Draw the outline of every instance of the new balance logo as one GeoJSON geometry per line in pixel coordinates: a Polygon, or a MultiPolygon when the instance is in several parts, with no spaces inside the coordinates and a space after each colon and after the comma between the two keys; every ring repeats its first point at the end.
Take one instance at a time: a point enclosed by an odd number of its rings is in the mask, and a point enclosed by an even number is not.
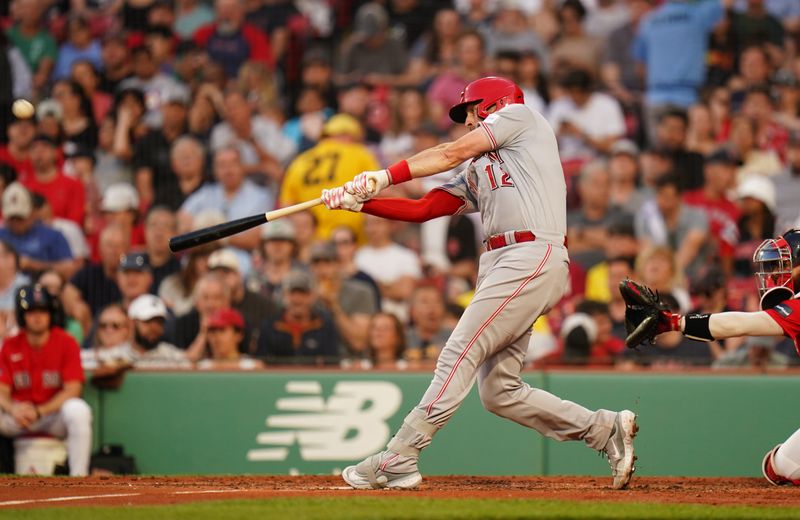
{"type": "Polygon", "coordinates": [[[359,459],[381,450],[389,440],[390,431],[386,421],[396,413],[402,402],[402,393],[395,384],[383,381],[344,381],[336,384],[330,397],[325,401],[320,383],[313,381],[289,381],[285,391],[293,396],[278,399],[276,407],[281,413],[266,417],[268,431],[257,434],[256,442],[264,447],[247,451],[247,461],[286,461],[291,447],[298,443],[302,459],[308,461],[346,460],[359,459]]]}

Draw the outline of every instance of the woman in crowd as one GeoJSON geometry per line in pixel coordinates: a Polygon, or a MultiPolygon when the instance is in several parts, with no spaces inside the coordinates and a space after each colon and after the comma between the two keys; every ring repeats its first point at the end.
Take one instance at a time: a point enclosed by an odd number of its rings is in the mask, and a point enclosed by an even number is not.
{"type": "Polygon", "coordinates": [[[380,312],[374,315],[370,323],[368,337],[368,347],[374,368],[379,369],[407,369],[410,364],[402,358],[406,347],[404,328],[398,317],[390,313],[380,312]]]}

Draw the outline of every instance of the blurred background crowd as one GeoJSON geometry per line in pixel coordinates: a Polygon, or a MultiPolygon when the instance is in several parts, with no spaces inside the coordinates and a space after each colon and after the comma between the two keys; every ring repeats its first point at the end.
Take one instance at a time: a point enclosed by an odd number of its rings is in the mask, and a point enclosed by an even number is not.
{"type": "MultiPolygon", "coordinates": [[[[293,364],[371,368],[430,368],[471,296],[484,239],[475,214],[411,225],[322,207],[174,256],[167,241],[176,234],[308,200],[366,170],[377,169],[466,132],[446,116],[467,82],[491,74],[512,78],[523,89],[526,103],[546,116],[558,137],[568,194],[569,288],[559,307],[535,324],[528,360],[536,366],[563,365],[676,368],[689,366],[780,367],[799,362],[790,341],[766,337],[698,344],[672,332],[638,351],[624,349],[624,305],[615,286],[627,276],[653,287],[677,311],[757,310],[758,299],[750,261],[756,244],[800,223],[800,0],[383,0],[15,0],[0,3],[0,178],[3,220],[0,230],[0,337],[15,333],[14,296],[18,286],[37,280],[59,299],[58,321],[82,344],[84,367],[254,368],[293,364]],[[32,118],[10,110],[15,99],[28,98],[36,107],[32,118]]],[[[417,198],[454,175],[454,171],[387,189],[387,195],[417,198]]]]}

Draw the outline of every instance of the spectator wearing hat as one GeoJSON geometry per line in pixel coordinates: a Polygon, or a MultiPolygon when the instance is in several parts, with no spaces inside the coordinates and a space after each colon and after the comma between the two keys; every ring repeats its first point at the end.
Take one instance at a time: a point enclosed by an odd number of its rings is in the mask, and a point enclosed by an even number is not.
{"type": "Polygon", "coordinates": [[[336,83],[340,85],[347,83],[363,81],[371,85],[394,85],[403,80],[408,63],[408,57],[404,42],[389,31],[389,16],[384,7],[376,2],[367,2],[356,11],[352,35],[342,42],[340,49],[340,60],[336,68],[336,83]]]}
{"type": "Polygon", "coordinates": [[[294,227],[289,219],[281,219],[263,226],[261,232],[261,239],[259,253],[261,258],[259,270],[253,273],[247,280],[247,287],[252,291],[258,292],[277,305],[281,302],[282,281],[286,275],[293,270],[301,270],[305,267],[297,260],[297,245],[294,227]]]}
{"type": "Polygon", "coordinates": [[[266,318],[261,325],[262,334],[259,339],[257,356],[269,364],[292,364],[319,365],[338,364],[340,358],[338,333],[332,319],[327,313],[316,306],[317,300],[312,275],[303,271],[292,271],[283,280],[283,295],[280,310],[276,315],[266,318]]]}
{"type": "Polygon", "coordinates": [[[631,214],[636,214],[645,197],[644,190],[640,188],[639,150],[635,143],[623,138],[612,145],[608,162],[608,167],[610,178],[610,202],[611,206],[621,211],[631,214]]]}
{"type": "Polygon", "coordinates": [[[169,154],[170,158],[170,167],[177,181],[176,189],[157,194],[154,201],[155,205],[167,207],[177,212],[187,198],[200,189],[207,180],[206,163],[206,150],[201,141],[194,137],[184,134],[172,143],[169,154]]]}
{"type": "Polygon", "coordinates": [[[161,98],[160,113],[160,125],[150,130],[135,146],[132,162],[136,187],[141,196],[145,207],[152,205],[154,200],[161,200],[170,196],[178,190],[178,183],[177,178],[171,166],[170,150],[174,142],[187,132],[187,113],[190,100],[189,92],[182,88],[171,88],[165,90],[161,98]]]}
{"type": "Polygon", "coordinates": [[[55,217],[70,219],[80,226],[84,225],[84,220],[86,205],[85,190],[83,184],[78,180],[66,176],[57,164],[57,146],[54,140],[44,134],[39,134],[33,139],[30,150],[30,155],[33,168],[33,175],[22,184],[32,192],[40,193],[49,201],[55,217]]]}
{"type": "Polygon", "coordinates": [[[67,241],[73,258],[76,260],[75,265],[76,270],[81,268],[90,259],[90,248],[83,231],[76,223],[71,220],[54,217],[52,210],[47,199],[37,193],[32,193],[31,195],[34,212],[34,218],[41,223],[54,229],[62,234],[67,241]]]}
{"type": "Polygon", "coordinates": [[[58,55],[58,45],[52,35],[44,27],[44,13],[46,5],[36,0],[26,0],[16,3],[14,11],[15,18],[14,23],[7,31],[8,37],[16,48],[20,50],[33,75],[33,84],[34,92],[40,92],[46,86],[58,55]]]}
{"type": "MultiPolygon", "coordinates": [[[[139,196],[135,188],[127,183],[121,182],[109,186],[104,193],[100,206],[101,213],[101,219],[95,226],[101,230],[108,225],[117,225],[124,229],[126,234],[130,237],[130,247],[139,248],[144,247],[144,231],[138,217],[140,204],[139,196]]],[[[88,237],[93,260],[100,260],[98,244],[99,233],[90,233],[88,237]]]]}
{"type": "Polygon", "coordinates": [[[738,222],[739,244],[735,251],[734,268],[736,276],[748,277],[752,275],[752,256],[753,252],[763,240],[774,237],[779,230],[775,230],[776,218],[776,196],[774,184],[767,178],[753,174],[741,181],[736,190],[740,212],[738,222]]]}
{"type": "MultiPolygon", "coordinates": [[[[315,198],[322,190],[342,185],[362,171],[376,170],[380,167],[374,156],[363,143],[364,134],[360,123],[348,114],[337,114],[329,119],[323,127],[322,133],[323,137],[317,145],[297,157],[290,163],[282,182],[279,202],[280,206],[288,206],[315,198]]],[[[360,231],[363,226],[363,215],[351,212],[332,212],[321,206],[310,209],[317,221],[317,239],[328,239],[332,230],[337,226],[346,225],[360,231]]]]}
{"type": "Polygon", "coordinates": [[[261,115],[253,113],[253,109],[242,90],[232,88],[225,91],[223,96],[224,112],[224,120],[215,125],[210,135],[210,147],[215,153],[223,148],[234,147],[239,150],[242,164],[247,174],[261,177],[270,184],[278,182],[284,166],[296,152],[296,144],[281,132],[281,128],[273,121],[261,115]]]}
{"type": "Polygon", "coordinates": [[[73,63],[80,60],[88,61],[98,68],[102,67],[101,45],[92,35],[89,21],[84,15],[76,13],[69,16],[66,28],[66,39],[59,49],[58,56],[52,74],[52,79],[57,80],[67,78],[70,74],[73,63]]]}
{"type": "Polygon", "coordinates": [[[725,273],[731,274],[733,266],[733,256],[738,240],[737,222],[739,218],[739,209],[734,202],[728,195],[733,189],[736,181],[736,168],[738,161],[725,149],[719,149],[706,158],[704,168],[704,184],[702,188],[688,192],[683,195],[684,203],[702,209],[706,214],[709,224],[709,237],[721,263],[725,273]]]}
{"type": "Polygon", "coordinates": [[[133,325],[133,339],[131,343],[133,363],[135,368],[190,368],[191,364],[187,357],[187,353],[167,341],[165,337],[165,323],[168,317],[168,311],[163,301],[159,298],[151,294],[145,294],[133,299],[128,308],[128,315],[133,325]]]}
{"type": "Polygon", "coordinates": [[[226,284],[230,291],[231,307],[243,315],[246,325],[242,327],[243,337],[240,345],[243,352],[253,353],[256,349],[256,342],[261,333],[258,327],[265,315],[273,313],[273,306],[271,300],[257,292],[249,290],[245,285],[236,253],[231,249],[220,249],[212,253],[208,259],[208,270],[219,274],[226,284]]]}
{"type": "Polygon", "coordinates": [[[567,95],[552,102],[548,115],[548,120],[555,131],[559,141],[560,156],[563,160],[588,159],[602,153],[607,153],[616,141],[625,135],[626,130],[623,112],[618,102],[609,95],[599,92],[593,91],[591,77],[588,72],[581,69],[573,69],[565,74],[560,84],[567,95]]]}
{"type": "Polygon", "coordinates": [[[153,275],[146,253],[140,252],[133,252],[125,254],[120,257],[119,264],[116,277],[121,296],[121,300],[123,307],[128,308],[133,300],[144,294],[148,294],[152,285],[153,275]]]}
{"type": "Polygon", "coordinates": [[[19,255],[19,266],[22,271],[34,275],[52,268],[67,278],[74,273],[76,264],[66,240],[61,233],[37,221],[33,214],[33,206],[30,192],[19,183],[13,183],[3,191],[2,204],[4,220],[3,225],[0,229],[0,238],[12,245],[19,255]]]}
{"type": "Polygon", "coordinates": [[[378,310],[371,287],[363,281],[348,278],[340,269],[340,264],[335,245],[331,242],[318,242],[311,247],[311,271],[315,276],[319,301],[332,316],[342,343],[341,353],[351,356],[362,357],[367,346],[367,333],[370,319],[378,310]]]}
{"type": "Polygon", "coordinates": [[[6,130],[8,141],[0,144],[0,164],[4,164],[10,166],[15,173],[15,178],[21,181],[26,180],[33,176],[33,167],[30,156],[30,150],[33,139],[36,134],[36,122],[33,116],[26,118],[19,118],[13,115],[6,130]]]}
{"type": "Polygon", "coordinates": [[[197,363],[197,369],[241,369],[248,370],[263,368],[263,362],[240,352],[239,347],[243,342],[243,337],[245,333],[245,322],[241,314],[236,309],[226,308],[213,313],[208,320],[207,333],[210,355],[197,363]]]}
{"type": "Polygon", "coordinates": [[[230,79],[235,77],[240,67],[247,61],[254,61],[261,62],[272,68],[274,64],[273,54],[268,38],[254,26],[247,22],[244,3],[238,0],[215,0],[215,21],[199,28],[193,35],[193,41],[199,46],[206,49],[210,58],[224,68],[226,77],[230,79]]]}
{"type": "Polygon", "coordinates": [[[194,362],[207,356],[207,343],[208,321],[211,315],[220,310],[231,307],[230,289],[219,273],[205,272],[197,282],[192,296],[194,305],[191,311],[169,324],[167,335],[178,348],[185,350],[188,358],[194,362]]]}
{"type": "Polygon", "coordinates": [[[150,289],[150,293],[157,294],[162,281],[167,277],[180,271],[181,265],[178,259],[169,248],[169,240],[177,234],[177,218],[173,211],[163,206],[154,206],[148,212],[144,222],[144,235],[145,249],[153,275],[153,283],[150,289]]]}

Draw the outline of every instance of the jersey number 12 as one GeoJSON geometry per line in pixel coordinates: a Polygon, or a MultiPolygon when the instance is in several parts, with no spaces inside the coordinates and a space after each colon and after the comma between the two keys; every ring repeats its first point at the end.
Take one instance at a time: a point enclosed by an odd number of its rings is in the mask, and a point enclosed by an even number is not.
{"type": "Polygon", "coordinates": [[[514,185],[508,172],[507,172],[501,167],[499,167],[500,171],[502,174],[500,178],[500,184],[498,185],[495,174],[493,164],[489,164],[485,166],[485,171],[492,191],[500,187],[513,187],[514,185]]]}

